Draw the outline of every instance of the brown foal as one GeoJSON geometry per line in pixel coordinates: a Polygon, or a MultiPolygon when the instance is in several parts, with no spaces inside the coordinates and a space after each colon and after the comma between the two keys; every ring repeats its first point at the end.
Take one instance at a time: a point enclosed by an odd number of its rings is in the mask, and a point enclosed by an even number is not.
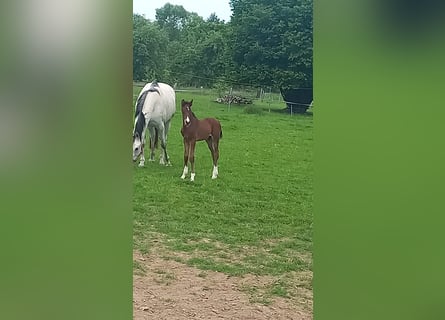
{"type": "Polygon", "coordinates": [[[196,141],[205,140],[211,152],[213,160],[213,166],[212,179],[216,179],[218,175],[219,143],[220,138],[222,138],[222,131],[220,122],[213,118],[207,118],[200,120],[195,116],[191,109],[193,100],[189,102],[182,99],[181,105],[183,124],[181,131],[183,137],[184,147],[184,170],[181,179],[185,179],[188,172],[188,162],[190,162],[191,168],[191,181],[194,181],[195,175],[194,154],[196,141]]]}

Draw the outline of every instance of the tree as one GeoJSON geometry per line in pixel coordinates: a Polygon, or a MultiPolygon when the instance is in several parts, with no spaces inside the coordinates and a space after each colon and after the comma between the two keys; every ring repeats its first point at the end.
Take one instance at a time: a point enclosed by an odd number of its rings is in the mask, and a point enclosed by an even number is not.
{"type": "Polygon", "coordinates": [[[225,73],[226,60],[224,59],[227,46],[225,29],[227,25],[213,13],[206,21],[198,16],[192,17],[184,28],[182,36],[183,52],[183,56],[184,60],[182,65],[188,69],[186,72],[196,75],[192,80],[195,84],[210,87],[214,84],[216,79],[225,73]]]}
{"type": "Polygon", "coordinates": [[[142,15],[133,14],[133,78],[140,81],[157,78],[165,72],[165,53],[168,41],[166,33],[155,24],[146,19],[142,15]]]}
{"type": "Polygon", "coordinates": [[[196,13],[187,11],[181,6],[167,4],[156,11],[156,22],[162,30],[168,34],[169,41],[165,53],[166,59],[168,78],[171,82],[189,86],[212,86],[216,77],[220,77],[225,71],[225,62],[227,44],[225,30],[227,25],[215,15],[217,14],[211,14],[206,21],[196,13]]]}
{"type": "Polygon", "coordinates": [[[298,87],[312,87],[312,0],[231,0],[232,14],[231,21],[226,23],[213,14],[204,19],[195,13],[186,11],[182,6],[167,4],[156,10],[156,20],[152,22],[139,15],[134,15],[133,49],[134,59],[133,68],[135,80],[156,79],[166,82],[192,86],[212,86],[223,81],[230,81],[255,85],[265,85],[283,89],[298,87]]]}
{"type": "Polygon", "coordinates": [[[186,23],[187,19],[190,14],[189,12],[185,10],[183,6],[179,5],[174,5],[167,3],[162,7],[156,10],[156,20],[160,27],[165,30],[168,34],[170,41],[179,39],[179,35],[186,23]]]}
{"type": "Polygon", "coordinates": [[[312,0],[230,0],[233,13],[231,23],[233,32],[231,44],[234,66],[237,71],[235,75],[238,81],[248,82],[253,80],[259,84],[271,84],[277,87],[285,88],[294,87],[312,87],[312,0]]]}

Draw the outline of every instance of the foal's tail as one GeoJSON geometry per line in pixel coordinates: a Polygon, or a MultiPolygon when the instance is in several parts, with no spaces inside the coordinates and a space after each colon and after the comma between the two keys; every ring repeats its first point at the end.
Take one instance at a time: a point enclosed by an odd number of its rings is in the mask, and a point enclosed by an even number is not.
{"type": "Polygon", "coordinates": [[[223,136],[223,132],[221,128],[220,135],[220,140],[223,136]]]}

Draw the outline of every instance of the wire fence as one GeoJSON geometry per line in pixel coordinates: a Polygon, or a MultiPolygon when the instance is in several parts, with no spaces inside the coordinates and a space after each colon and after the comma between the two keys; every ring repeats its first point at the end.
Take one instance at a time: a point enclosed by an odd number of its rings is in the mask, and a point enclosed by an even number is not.
{"type": "MultiPolygon", "coordinates": [[[[254,105],[267,111],[282,111],[289,112],[291,116],[296,113],[305,113],[309,108],[312,112],[313,102],[309,104],[304,104],[292,101],[285,101],[279,89],[275,88],[271,85],[252,85],[235,83],[226,81],[219,81],[212,87],[196,86],[182,85],[178,82],[171,84],[176,92],[188,92],[194,94],[210,96],[211,100],[222,104],[227,105],[228,110],[235,106],[241,106],[254,105]]],[[[142,88],[147,82],[134,82],[134,85],[142,88]]]]}

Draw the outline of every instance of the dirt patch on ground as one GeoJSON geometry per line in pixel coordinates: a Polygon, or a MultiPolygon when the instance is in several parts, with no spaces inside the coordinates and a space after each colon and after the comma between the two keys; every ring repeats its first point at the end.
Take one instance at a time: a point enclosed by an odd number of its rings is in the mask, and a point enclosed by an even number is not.
{"type": "MultiPolygon", "coordinates": [[[[258,276],[250,275],[242,277],[232,277],[220,272],[202,271],[173,260],[163,259],[161,254],[154,252],[143,254],[135,251],[133,256],[135,267],[133,279],[133,319],[138,320],[149,319],[166,320],[207,319],[205,320],[222,319],[263,320],[270,319],[279,320],[283,319],[302,320],[312,319],[312,294],[310,290],[304,288],[300,288],[299,294],[289,298],[275,297],[266,304],[255,301],[261,301],[261,289],[252,295],[251,289],[265,288],[273,284],[277,280],[271,276],[258,276]]],[[[312,279],[311,272],[304,275],[312,279]]]]}

